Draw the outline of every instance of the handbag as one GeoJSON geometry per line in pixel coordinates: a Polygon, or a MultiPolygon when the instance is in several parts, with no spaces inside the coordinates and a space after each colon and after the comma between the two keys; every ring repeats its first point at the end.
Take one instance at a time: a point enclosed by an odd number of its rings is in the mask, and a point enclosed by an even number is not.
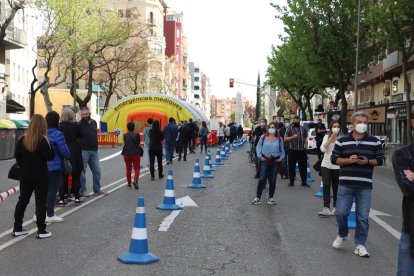
{"type": "Polygon", "coordinates": [[[72,172],[72,166],[69,160],[65,158],[63,160],[63,169],[64,175],[67,175],[72,172]]]}
{"type": "Polygon", "coordinates": [[[18,164],[17,163],[13,164],[9,171],[8,176],[9,179],[18,180],[20,180],[21,174],[21,170],[20,166],[16,165],[18,164]]]}
{"type": "Polygon", "coordinates": [[[321,171],[321,165],[323,158],[323,157],[321,158],[315,162],[315,164],[313,165],[314,171],[315,169],[318,173],[319,172],[321,171]]]}

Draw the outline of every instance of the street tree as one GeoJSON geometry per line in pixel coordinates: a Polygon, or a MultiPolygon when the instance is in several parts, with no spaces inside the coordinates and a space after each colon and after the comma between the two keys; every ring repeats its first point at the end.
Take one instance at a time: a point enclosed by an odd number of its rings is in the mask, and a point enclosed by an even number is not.
{"type": "MultiPolygon", "coordinates": [[[[356,42],[357,22],[358,18],[357,5],[357,1],[351,0],[290,0],[285,7],[274,5],[278,13],[277,16],[284,24],[286,34],[297,43],[297,53],[302,52],[306,57],[309,63],[324,67],[332,78],[327,81],[326,87],[335,87],[338,91],[336,97],[336,104],[341,103],[341,129],[346,133],[346,115],[348,107],[346,96],[347,89],[352,83],[355,71],[356,42]]],[[[366,9],[361,9],[361,24],[359,36],[360,47],[359,48],[359,70],[365,70],[374,57],[381,51],[380,46],[369,39],[370,26],[366,23],[366,9]]],[[[369,5],[371,1],[364,1],[365,5],[369,5]]]]}
{"type": "Polygon", "coordinates": [[[9,30],[12,25],[13,20],[15,16],[19,10],[23,10],[27,4],[27,0],[7,0],[2,3],[7,3],[4,8],[3,6],[1,11],[0,28],[0,44],[3,42],[4,38],[8,35],[13,34],[13,30],[9,30]]]}
{"type": "Polygon", "coordinates": [[[291,98],[297,105],[299,107],[302,114],[302,119],[307,121],[308,115],[312,117],[313,113],[311,101],[314,95],[323,93],[323,88],[326,84],[328,72],[326,72],[325,67],[315,64],[310,63],[304,53],[298,50],[299,44],[296,44],[295,41],[290,38],[284,38],[285,43],[277,47],[273,47],[271,57],[268,58],[269,67],[267,71],[268,83],[272,88],[287,92],[291,98]]]}
{"type": "Polygon", "coordinates": [[[402,0],[398,1],[392,0],[376,0],[374,5],[367,6],[367,21],[375,27],[373,27],[376,31],[371,33],[383,48],[393,49],[399,51],[401,54],[402,68],[402,74],[404,77],[404,92],[406,93],[407,135],[407,144],[411,143],[412,139],[411,114],[411,98],[410,100],[411,88],[410,78],[407,73],[409,60],[414,56],[414,2],[411,0],[402,0]]]}

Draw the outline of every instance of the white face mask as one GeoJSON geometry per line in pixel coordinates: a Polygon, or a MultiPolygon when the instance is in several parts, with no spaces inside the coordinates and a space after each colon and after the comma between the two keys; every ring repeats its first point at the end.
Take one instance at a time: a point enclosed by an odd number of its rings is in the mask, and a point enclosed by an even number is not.
{"type": "Polygon", "coordinates": [[[270,128],[268,131],[270,135],[275,135],[276,131],[274,128],[270,128]]]}
{"type": "Polygon", "coordinates": [[[357,124],[355,128],[356,131],[361,134],[365,133],[367,130],[367,125],[362,123],[358,124],[357,124]]]}
{"type": "Polygon", "coordinates": [[[333,128],[332,129],[332,133],[337,133],[335,134],[339,133],[340,129],[341,128],[335,127],[333,128]]]}

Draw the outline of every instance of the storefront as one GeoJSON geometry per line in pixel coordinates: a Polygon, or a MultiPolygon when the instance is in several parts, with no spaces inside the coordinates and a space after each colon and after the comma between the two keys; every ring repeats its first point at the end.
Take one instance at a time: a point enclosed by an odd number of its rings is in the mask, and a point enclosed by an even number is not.
{"type": "MultiPolygon", "coordinates": [[[[387,120],[386,122],[387,115],[387,111],[385,106],[380,106],[376,107],[372,107],[368,108],[358,109],[358,111],[362,111],[368,115],[368,130],[371,135],[378,136],[387,136],[387,120]]],[[[347,117],[346,119],[347,125],[351,126],[351,122],[352,114],[355,112],[352,110],[348,110],[347,113],[347,117]]]]}

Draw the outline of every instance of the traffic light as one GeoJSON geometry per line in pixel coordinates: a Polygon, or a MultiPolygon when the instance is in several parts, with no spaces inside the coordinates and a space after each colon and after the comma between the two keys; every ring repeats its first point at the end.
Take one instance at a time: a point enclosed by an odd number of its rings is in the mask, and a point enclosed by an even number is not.
{"type": "Polygon", "coordinates": [[[231,78],[229,80],[229,87],[232,88],[234,87],[234,80],[235,79],[231,78]]]}

